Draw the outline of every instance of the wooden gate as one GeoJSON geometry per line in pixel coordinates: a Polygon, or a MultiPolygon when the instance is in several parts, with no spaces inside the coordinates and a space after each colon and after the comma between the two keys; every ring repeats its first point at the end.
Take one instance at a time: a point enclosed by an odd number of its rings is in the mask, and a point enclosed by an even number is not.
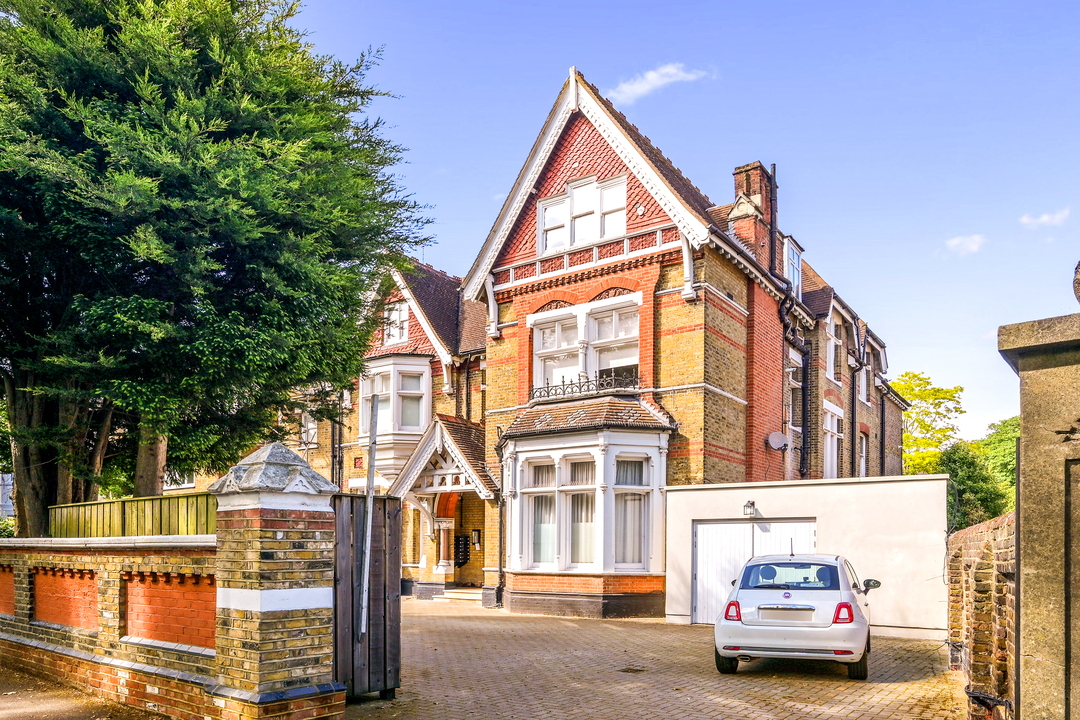
{"type": "Polygon", "coordinates": [[[366,499],[364,495],[338,494],[332,499],[336,515],[334,680],[345,685],[348,698],[378,691],[383,699],[393,698],[396,687],[400,687],[401,551],[401,499],[389,497],[374,497],[373,502],[370,589],[367,632],[361,633],[361,592],[364,552],[366,499]]]}

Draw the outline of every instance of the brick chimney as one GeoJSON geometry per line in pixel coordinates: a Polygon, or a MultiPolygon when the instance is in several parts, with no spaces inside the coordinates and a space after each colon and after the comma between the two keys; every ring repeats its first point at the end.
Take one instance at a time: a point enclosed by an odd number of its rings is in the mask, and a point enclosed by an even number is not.
{"type": "MultiPolygon", "coordinates": [[[[733,171],[736,199],[736,203],[729,213],[729,226],[734,235],[748,247],[763,267],[770,268],[769,235],[769,226],[772,209],[771,184],[772,176],[761,162],[756,161],[750,164],[738,167],[733,171]]],[[[775,249],[776,269],[779,273],[782,264],[782,246],[775,249]]]]}

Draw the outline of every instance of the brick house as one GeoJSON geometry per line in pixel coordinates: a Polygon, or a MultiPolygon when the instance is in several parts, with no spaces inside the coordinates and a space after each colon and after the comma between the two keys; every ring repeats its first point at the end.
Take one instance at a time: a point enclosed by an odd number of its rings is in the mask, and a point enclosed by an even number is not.
{"type": "Polygon", "coordinates": [[[776,226],[776,186],[771,172],[758,162],[734,169],[734,200],[717,205],[697,188],[576,71],[572,71],[469,273],[461,280],[418,262],[410,273],[395,273],[382,336],[367,358],[367,375],[348,396],[344,434],[333,447],[328,424],[309,422],[298,445],[316,469],[340,466],[339,483],[362,484],[372,421],[378,441],[375,463],[380,490],[406,498],[404,573],[416,596],[428,599],[454,585],[481,588],[485,605],[501,602],[512,611],[594,616],[664,614],[666,486],[901,474],[902,399],[888,384],[885,344],[803,258],[803,246],[776,226]]]}

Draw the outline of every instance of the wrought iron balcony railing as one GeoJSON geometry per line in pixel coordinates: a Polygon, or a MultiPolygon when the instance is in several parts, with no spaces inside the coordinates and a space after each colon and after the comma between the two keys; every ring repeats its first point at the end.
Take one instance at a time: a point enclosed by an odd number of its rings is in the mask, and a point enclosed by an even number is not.
{"type": "Polygon", "coordinates": [[[611,375],[601,376],[597,375],[592,379],[586,379],[573,382],[563,382],[559,384],[533,387],[530,392],[530,400],[549,400],[575,398],[615,390],[638,390],[640,386],[640,377],[636,375],[617,376],[611,375]]]}

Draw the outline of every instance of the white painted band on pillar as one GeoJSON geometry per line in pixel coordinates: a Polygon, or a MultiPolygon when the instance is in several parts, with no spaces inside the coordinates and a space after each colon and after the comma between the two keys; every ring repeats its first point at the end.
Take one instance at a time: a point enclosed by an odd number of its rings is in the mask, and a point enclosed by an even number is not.
{"type": "Polygon", "coordinates": [[[223,494],[217,496],[219,511],[228,511],[258,508],[305,511],[318,511],[323,512],[332,510],[331,505],[331,495],[314,494],[294,492],[240,492],[223,494]]]}
{"type": "Polygon", "coordinates": [[[333,587],[275,589],[259,590],[253,589],[227,588],[219,586],[217,590],[217,607],[254,612],[266,612],[330,608],[334,606],[333,587]]]}

